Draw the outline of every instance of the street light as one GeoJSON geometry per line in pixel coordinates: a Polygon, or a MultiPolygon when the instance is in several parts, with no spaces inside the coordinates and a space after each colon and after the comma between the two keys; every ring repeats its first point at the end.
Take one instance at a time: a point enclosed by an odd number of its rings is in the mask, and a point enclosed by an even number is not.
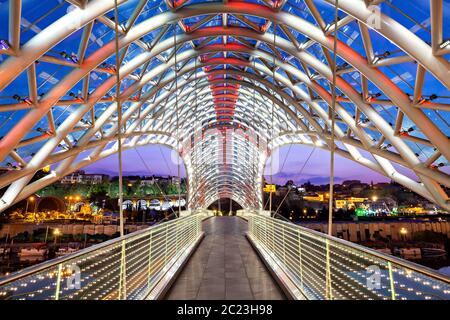
{"type": "MultiPolygon", "coordinates": [[[[81,200],[81,197],[77,195],[76,197],[75,195],[75,201],[74,205],[75,207],[75,204],[81,200]]],[[[74,214],[73,214],[75,210],[72,210],[72,219],[73,217],[74,214]]],[[[74,209],[76,208],[72,208],[74,209]]]]}
{"type": "Polygon", "coordinates": [[[408,232],[409,231],[405,228],[403,226],[400,230],[400,235],[401,233],[402,240],[406,240],[406,236],[408,232]]]}
{"type": "MultiPolygon", "coordinates": [[[[28,212],[29,201],[30,202],[32,202],[34,204],[35,197],[33,196],[31,196],[27,199],[26,203],[25,216],[28,212]]],[[[35,217],[35,206],[33,206],[34,217],[34,221],[36,220],[35,217]]]]}
{"type": "Polygon", "coordinates": [[[56,245],[57,238],[61,233],[59,229],[57,228],[53,231],[54,239],[54,244],[56,245]]]}
{"type": "Polygon", "coordinates": [[[81,200],[81,196],[77,196],[79,195],[75,196],[71,196],[67,197],[64,198],[69,200],[69,204],[68,206],[69,212],[71,212],[72,213],[74,208],[73,208],[75,203],[72,203],[72,200],[74,200],[74,202],[80,201],[81,200]]]}
{"type": "Polygon", "coordinates": [[[373,202],[377,201],[378,197],[377,199],[377,196],[373,196],[372,199],[373,202]]]}
{"type": "Polygon", "coordinates": [[[26,204],[26,208],[25,213],[28,213],[28,208],[29,202],[33,202],[34,201],[34,197],[32,196],[28,198],[26,204]]]}
{"type": "Polygon", "coordinates": [[[35,224],[36,222],[36,206],[34,202],[35,198],[36,197],[32,196],[28,198],[30,199],[29,200],[33,203],[33,218],[35,224]]]}
{"type": "Polygon", "coordinates": [[[68,211],[71,212],[72,210],[71,204],[72,200],[72,196],[70,196],[66,199],[68,199],[68,211]]]}

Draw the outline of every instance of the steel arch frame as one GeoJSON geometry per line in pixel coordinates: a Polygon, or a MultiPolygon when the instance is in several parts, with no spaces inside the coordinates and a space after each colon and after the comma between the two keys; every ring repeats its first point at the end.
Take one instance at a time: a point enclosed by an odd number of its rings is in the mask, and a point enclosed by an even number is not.
{"type": "MultiPolygon", "coordinates": [[[[412,169],[423,182],[424,188],[416,185],[412,189],[437,203],[445,208],[449,208],[448,199],[439,184],[444,184],[448,186],[448,176],[444,173],[434,171],[426,167],[422,163],[402,140],[401,138],[395,136],[391,127],[380,116],[375,122],[376,114],[370,111],[371,106],[362,99],[359,93],[352,89],[342,78],[341,86],[347,89],[346,93],[350,100],[362,110],[366,110],[365,115],[369,118],[381,129],[383,137],[388,136],[392,144],[396,145],[399,152],[399,157],[398,161],[412,169]]],[[[409,42],[405,42],[399,35],[406,30],[399,24],[390,18],[383,15],[383,30],[378,30],[381,34],[392,40],[427,70],[431,72],[444,84],[448,87],[449,78],[447,77],[449,69],[447,61],[441,57],[432,54],[429,55],[432,49],[418,38],[411,34],[407,37],[409,42]]],[[[417,125],[423,127],[429,125],[430,121],[424,114],[420,114],[421,110],[415,109],[410,102],[398,88],[378,70],[373,70],[374,65],[372,61],[368,61],[359,55],[344,44],[340,42],[338,46],[338,53],[347,61],[355,67],[357,71],[364,75],[369,79],[373,79],[379,76],[382,80],[373,83],[379,86],[404,113],[410,116],[417,125]]],[[[205,12],[210,12],[214,13],[217,8],[223,8],[218,12],[236,13],[250,13],[250,8],[257,11],[251,11],[254,14],[260,15],[278,23],[282,22],[294,29],[298,27],[304,31],[308,23],[299,18],[283,12],[274,12],[262,6],[256,5],[248,5],[244,9],[234,4],[226,5],[215,5],[200,7],[199,5],[183,8],[175,12],[170,12],[164,13],[153,20],[167,20],[174,21],[178,19],[182,16],[199,15],[205,12]]],[[[358,136],[360,145],[357,146],[362,148],[371,152],[378,163],[377,169],[382,169],[385,175],[392,176],[393,178],[403,180],[403,184],[410,185],[410,181],[405,181],[404,177],[398,176],[396,171],[390,163],[387,157],[385,159],[386,152],[381,152],[368,139],[365,135],[364,131],[353,126],[353,132],[358,136]],[[374,152],[379,152],[382,156],[374,152]]],[[[27,61],[34,61],[31,53],[36,41],[34,37],[31,41],[22,47],[17,56],[7,60],[8,64],[4,64],[0,65],[0,76],[5,69],[8,74],[0,80],[3,85],[10,79],[15,78],[9,74],[12,72],[20,72],[26,69],[27,61]],[[13,69],[10,65],[14,65],[21,68],[13,69]]],[[[350,13],[363,24],[367,15],[370,12],[363,1],[340,0],[340,5],[345,11],[350,13]]],[[[445,157],[449,160],[450,149],[448,140],[437,127],[430,126],[431,131],[423,131],[445,157]]],[[[330,40],[326,35],[325,31],[313,26],[309,33],[303,32],[316,37],[310,37],[325,47],[330,48],[330,40]]],[[[312,87],[311,89],[320,95],[323,101],[330,104],[330,97],[326,89],[322,88],[311,80],[308,74],[303,74],[301,78],[312,87]]],[[[319,71],[325,78],[329,78],[329,74],[330,68],[313,57],[307,57],[308,53],[304,51],[299,53],[313,62],[315,70],[319,71]]],[[[150,22],[144,20],[144,22],[130,29],[123,39],[137,37],[132,33],[137,29],[136,33],[142,32],[150,22]]],[[[98,10],[107,10],[107,4],[104,0],[102,5],[99,1],[91,1],[86,9],[91,11],[98,10]]],[[[286,85],[294,92],[301,93],[300,89],[296,86],[288,79],[276,73],[276,80],[279,80],[286,85]]],[[[346,140],[343,142],[349,151],[355,155],[357,142],[354,138],[352,141],[346,140]],[[347,147],[352,146],[352,151],[347,147]]],[[[97,58],[97,53],[87,59],[89,65],[94,66],[97,61],[102,61],[102,52],[99,52],[97,58]]],[[[43,162],[39,162],[39,157],[29,162],[31,168],[30,172],[38,168],[43,162]]],[[[103,95],[96,96],[95,94],[90,97],[91,102],[85,105],[85,109],[90,109],[90,104],[94,105],[103,95]]],[[[351,125],[350,115],[345,113],[345,109],[338,105],[338,111],[347,118],[346,123],[351,125]]],[[[58,168],[58,171],[63,172],[69,168],[74,168],[69,159],[69,161],[58,168]]],[[[26,190],[27,178],[24,177],[15,185],[21,187],[20,190],[26,190]]],[[[319,115],[325,123],[329,123],[323,109],[319,106],[320,109],[315,110],[323,112],[319,115]]],[[[257,65],[269,76],[272,70],[264,66],[257,65]]],[[[38,107],[44,109],[48,106],[49,110],[52,106],[51,102],[46,104],[44,98],[44,103],[38,107]]],[[[326,133],[322,132],[319,137],[327,144],[326,133]]],[[[306,110],[301,103],[297,103],[300,110],[296,108],[296,112],[306,110]]],[[[53,149],[48,146],[45,151],[48,157],[53,149]]],[[[99,147],[96,150],[96,154],[106,151],[99,147]]],[[[300,73],[291,70],[286,74],[293,74],[300,75],[300,73]]],[[[344,139],[344,133],[338,131],[339,138],[344,139]]],[[[57,31],[49,27],[49,30],[45,29],[46,33],[57,31]]],[[[245,48],[241,47],[236,51],[245,52],[245,48]]],[[[277,61],[277,66],[282,67],[280,61],[277,61]]],[[[318,133],[312,132],[311,139],[318,133]]],[[[278,86],[274,86],[278,91],[282,90],[278,86]]],[[[261,53],[265,53],[260,50],[252,50],[261,53]]],[[[17,192],[17,188],[13,188],[12,192],[17,192]]],[[[394,155],[389,155],[389,158],[394,159],[394,155]]],[[[271,37],[267,33],[262,36],[271,37]]],[[[105,83],[105,91],[109,84],[105,83]]],[[[12,203],[12,201],[8,201],[6,206],[12,203]]],[[[30,119],[36,115],[32,113],[30,119]]],[[[307,93],[303,92],[304,96],[307,97],[307,93]]],[[[77,118],[74,115],[72,122],[77,118]]],[[[54,36],[51,40],[57,40],[54,36]]],[[[46,46],[52,45],[46,42],[46,46]]],[[[40,48],[40,52],[46,49],[40,48]]],[[[289,105],[285,109],[290,110],[289,105]]],[[[332,4],[333,1],[326,0],[332,4]]],[[[286,64],[285,68],[290,68],[286,64]]],[[[38,113],[44,111],[34,111],[38,113]]],[[[282,38],[278,41],[283,42],[282,38]]],[[[246,67],[251,68],[250,64],[246,67]]],[[[1,145],[4,142],[2,138],[1,145]]],[[[81,74],[85,71],[77,73],[81,74]]],[[[293,119],[297,120],[297,116],[293,119]]],[[[66,131],[71,129],[66,128],[66,131]]]]}

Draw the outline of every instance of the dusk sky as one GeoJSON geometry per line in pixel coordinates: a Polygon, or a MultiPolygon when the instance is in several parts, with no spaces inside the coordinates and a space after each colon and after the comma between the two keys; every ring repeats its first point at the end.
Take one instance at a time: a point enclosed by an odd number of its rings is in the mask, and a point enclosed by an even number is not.
{"type": "MultiPolygon", "coordinates": [[[[286,180],[292,179],[295,183],[309,181],[316,184],[326,184],[329,180],[329,164],[330,156],[329,152],[316,148],[301,174],[300,171],[312,150],[310,147],[298,145],[292,145],[290,152],[289,146],[285,146],[280,151],[279,159],[280,167],[284,168],[273,177],[273,182],[280,184],[284,184],[286,180]]],[[[123,170],[125,175],[171,175],[176,176],[178,171],[176,164],[171,161],[171,151],[166,147],[154,145],[139,148],[138,151],[146,162],[145,166],[135,149],[125,151],[123,154],[123,170]]],[[[372,181],[376,182],[389,181],[387,178],[350,160],[336,156],[335,173],[336,184],[349,179],[356,179],[369,182],[372,181]]],[[[103,173],[111,175],[117,175],[118,162],[116,154],[108,158],[104,159],[84,168],[85,171],[91,173],[103,173]]],[[[184,168],[181,166],[182,175],[184,176],[184,168]]],[[[266,177],[267,181],[271,178],[266,177]]]]}

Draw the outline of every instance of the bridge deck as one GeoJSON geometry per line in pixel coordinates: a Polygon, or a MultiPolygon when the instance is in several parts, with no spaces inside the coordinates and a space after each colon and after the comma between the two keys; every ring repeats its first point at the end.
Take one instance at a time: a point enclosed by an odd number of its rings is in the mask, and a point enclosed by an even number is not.
{"type": "Polygon", "coordinates": [[[166,299],[194,300],[199,299],[285,299],[284,295],[246,239],[244,233],[247,228],[246,222],[237,217],[214,217],[204,221],[204,228],[206,236],[181,273],[166,296],[166,299]]]}

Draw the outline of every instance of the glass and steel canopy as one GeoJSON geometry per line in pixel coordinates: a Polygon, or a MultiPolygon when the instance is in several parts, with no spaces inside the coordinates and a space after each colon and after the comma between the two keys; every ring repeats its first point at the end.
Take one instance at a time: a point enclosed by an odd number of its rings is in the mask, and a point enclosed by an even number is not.
{"type": "Polygon", "coordinates": [[[370,168],[407,187],[444,208],[450,209],[446,188],[449,188],[450,130],[450,30],[450,2],[441,0],[391,1],[338,0],[339,22],[334,22],[335,0],[182,1],[118,0],[119,48],[120,67],[116,67],[114,0],[52,0],[32,1],[10,0],[0,2],[0,162],[7,171],[0,176],[0,185],[7,188],[0,202],[0,211],[75,170],[117,152],[118,117],[116,99],[116,73],[121,78],[122,140],[124,149],[157,143],[167,145],[179,152],[186,165],[189,182],[189,204],[191,208],[205,207],[220,197],[230,197],[245,207],[262,207],[262,175],[267,158],[279,147],[286,144],[299,143],[327,149],[334,148],[336,153],[370,168]],[[330,111],[333,62],[333,39],[337,31],[336,140],[332,147],[330,111]],[[34,172],[50,164],[51,170],[44,178],[31,182],[34,172]]]}

